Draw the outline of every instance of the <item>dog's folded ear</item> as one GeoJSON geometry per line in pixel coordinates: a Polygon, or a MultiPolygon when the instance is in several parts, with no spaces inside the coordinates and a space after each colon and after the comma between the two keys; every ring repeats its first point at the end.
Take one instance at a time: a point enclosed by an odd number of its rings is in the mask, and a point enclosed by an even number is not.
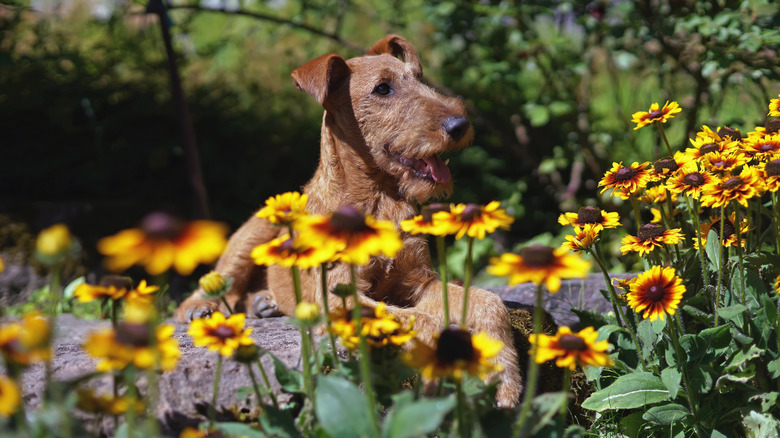
{"type": "Polygon", "coordinates": [[[405,63],[409,65],[417,78],[421,78],[423,73],[422,66],[418,55],[410,43],[404,38],[398,35],[391,34],[378,41],[368,50],[367,55],[372,55],[389,54],[396,57],[400,57],[405,63]]]}
{"type": "Polygon", "coordinates": [[[291,75],[297,87],[313,97],[327,109],[329,96],[349,78],[350,70],[346,62],[341,56],[334,54],[329,54],[321,56],[310,61],[293,71],[291,75]]]}

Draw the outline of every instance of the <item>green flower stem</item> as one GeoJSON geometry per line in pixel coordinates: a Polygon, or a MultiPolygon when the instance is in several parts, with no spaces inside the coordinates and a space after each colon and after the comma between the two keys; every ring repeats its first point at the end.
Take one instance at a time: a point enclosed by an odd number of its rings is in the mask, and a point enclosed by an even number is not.
{"type": "Polygon", "coordinates": [[[467,243],[467,251],[465,263],[464,285],[463,300],[461,323],[461,328],[466,329],[467,325],[468,305],[468,300],[473,268],[472,256],[473,250],[473,244],[474,238],[469,235],[467,243]]]}
{"type": "Polygon", "coordinates": [[[462,388],[462,384],[460,381],[456,381],[457,397],[456,413],[457,419],[457,424],[458,436],[461,438],[466,438],[470,436],[469,432],[467,428],[466,420],[465,415],[465,399],[464,394],[462,388]]]}
{"type": "Polygon", "coordinates": [[[300,274],[299,269],[297,265],[293,265],[291,269],[296,300],[296,304],[300,304],[302,300],[301,293],[300,274]]]}
{"type": "MultiPolygon", "coordinates": [[[[666,227],[667,229],[671,229],[677,224],[674,224],[673,213],[674,215],[674,207],[671,200],[671,196],[670,192],[666,189],[666,200],[668,212],[668,223],[666,227]]],[[[679,261],[681,257],[680,255],[679,248],[678,249],[679,244],[674,244],[675,260],[679,261]]]]}
{"type": "Polygon", "coordinates": [[[136,389],[136,371],[134,366],[130,365],[125,370],[127,382],[127,396],[128,400],[127,409],[125,413],[125,419],[127,435],[129,437],[134,437],[135,421],[136,414],[135,407],[138,396],[136,389]]]}
{"type": "MultiPolygon", "coordinates": [[[[731,203],[735,213],[735,222],[734,226],[737,238],[737,251],[739,264],[740,286],[741,293],[740,294],[742,305],[746,304],[746,293],[745,280],[744,265],[741,232],[741,214],[738,203],[735,200],[731,203]]],[[[721,223],[723,223],[723,219],[722,217],[721,223]]]]}
{"type": "Polygon", "coordinates": [[[310,334],[308,329],[300,327],[301,337],[301,352],[304,383],[304,389],[313,407],[315,401],[313,392],[314,388],[313,376],[311,364],[312,347],[310,334]]]}
{"type": "Polygon", "coordinates": [[[701,230],[698,201],[687,196],[685,197],[688,208],[691,213],[691,219],[698,245],[698,253],[702,270],[703,282],[705,286],[705,290],[709,290],[709,282],[708,265],[704,256],[705,249],[703,246],[701,236],[701,230]],[[692,200],[692,206],[690,205],[692,200]]]}
{"type": "Polygon", "coordinates": [[[673,156],[672,150],[670,146],[669,142],[665,134],[665,131],[661,122],[657,121],[654,124],[658,129],[661,136],[667,148],[667,150],[670,156],[673,156]]]}
{"type": "Polygon", "coordinates": [[[450,324],[448,294],[448,278],[446,261],[445,242],[444,236],[436,236],[437,248],[437,253],[439,264],[440,274],[442,285],[442,297],[444,317],[444,329],[448,328],[450,324]]]}
{"type": "Polygon", "coordinates": [[[571,386],[571,371],[568,367],[564,367],[563,370],[562,391],[565,396],[564,400],[560,407],[559,414],[560,419],[564,425],[567,418],[569,397],[569,393],[571,386]]]}
{"type": "Polygon", "coordinates": [[[326,325],[326,330],[328,334],[334,359],[334,363],[338,365],[339,364],[336,344],[335,339],[335,335],[330,331],[331,323],[329,313],[328,295],[327,276],[327,265],[323,264],[321,267],[321,284],[323,305],[323,309],[326,325]]]}
{"type": "Polygon", "coordinates": [[[773,220],[775,228],[775,236],[776,254],[780,256],[780,192],[776,192],[772,194],[773,220]]]}
{"type": "Polygon", "coordinates": [[[260,392],[259,387],[254,371],[252,370],[251,363],[246,363],[248,373],[252,382],[252,387],[256,396],[258,401],[258,405],[262,411],[262,403],[263,397],[260,392]]]}
{"type": "Polygon", "coordinates": [[[717,284],[713,312],[714,327],[717,327],[718,323],[718,316],[717,312],[720,301],[720,296],[722,281],[722,275],[724,267],[724,256],[722,246],[722,237],[724,232],[725,222],[724,209],[725,211],[723,204],[720,208],[720,232],[718,236],[719,241],[717,246],[720,251],[718,267],[717,284]]]}
{"type": "Polygon", "coordinates": [[[353,321],[355,321],[356,331],[359,337],[359,347],[361,355],[359,362],[361,375],[364,385],[364,389],[369,406],[370,418],[375,438],[381,437],[375,404],[375,393],[371,376],[371,364],[370,353],[367,342],[362,330],[361,307],[357,294],[357,279],[356,266],[351,263],[350,268],[353,305],[352,313],[353,321]]]}
{"type": "Polygon", "coordinates": [[[63,291],[61,287],[61,283],[62,263],[58,263],[53,264],[50,279],[50,296],[53,295],[55,299],[55,302],[52,308],[51,316],[63,313],[63,303],[64,299],[63,295],[63,291]]]}
{"type": "Polygon", "coordinates": [[[224,295],[224,291],[220,296],[220,299],[225,306],[229,314],[228,316],[232,315],[234,312],[230,305],[228,303],[224,295]]]}
{"type": "MultiPolygon", "coordinates": [[[[516,422],[513,434],[513,438],[519,438],[529,417],[532,401],[535,396],[538,381],[539,365],[536,360],[538,349],[538,339],[534,338],[537,340],[532,344],[529,360],[529,368],[527,374],[527,384],[523,401],[521,407],[520,413],[516,422]]],[[[536,294],[536,300],[533,315],[533,334],[537,336],[542,333],[543,303],[543,289],[541,284],[538,284],[536,294]]]]}
{"type": "Polygon", "coordinates": [[[679,341],[679,336],[677,331],[675,322],[669,314],[669,322],[668,320],[667,327],[669,331],[669,335],[672,340],[676,356],[676,360],[680,365],[686,389],[684,392],[690,408],[696,422],[698,424],[697,400],[696,395],[693,391],[688,376],[687,369],[684,365],[683,361],[685,356],[682,355],[682,350],[679,341]]]}
{"type": "Polygon", "coordinates": [[[641,217],[640,213],[638,201],[634,195],[630,195],[630,201],[632,205],[633,212],[634,214],[636,225],[637,231],[642,225],[641,217]]]}
{"type": "Polygon", "coordinates": [[[118,326],[119,300],[114,300],[113,298],[111,301],[111,321],[113,329],[116,330],[118,326]]]}
{"type": "MultiPolygon", "coordinates": [[[[257,364],[266,387],[268,391],[273,405],[275,409],[279,410],[278,402],[276,396],[272,390],[269,379],[260,359],[258,359],[257,364]]],[[[250,371],[251,373],[251,368],[250,371]]]]}
{"type": "Polygon", "coordinates": [[[219,353],[217,353],[217,361],[214,378],[212,396],[212,400],[209,412],[209,429],[212,429],[214,426],[216,418],[216,408],[219,389],[219,385],[221,374],[223,359],[222,355],[219,353]]]}

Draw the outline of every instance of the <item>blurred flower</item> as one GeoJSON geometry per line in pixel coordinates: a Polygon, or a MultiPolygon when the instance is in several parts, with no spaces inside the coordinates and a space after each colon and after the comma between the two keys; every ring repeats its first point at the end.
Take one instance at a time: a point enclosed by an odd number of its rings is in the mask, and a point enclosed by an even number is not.
{"type": "Polygon", "coordinates": [[[770,100],[769,109],[768,115],[772,117],[780,117],[780,96],[779,94],[778,98],[770,100]]]}
{"type": "Polygon", "coordinates": [[[774,282],[774,291],[778,294],[780,295],[780,276],[777,276],[774,282]]]}
{"type": "Polygon", "coordinates": [[[227,285],[227,280],[221,274],[217,272],[212,270],[206,274],[201,277],[198,282],[200,287],[209,295],[219,295],[223,293],[227,285]]]}
{"type": "Polygon", "coordinates": [[[780,158],[776,158],[768,162],[762,163],[756,169],[759,173],[759,178],[763,181],[765,190],[769,192],[777,192],[780,188],[780,158]]]}
{"type": "Polygon", "coordinates": [[[588,250],[595,241],[599,234],[599,225],[589,224],[582,227],[576,226],[574,228],[575,235],[565,235],[566,242],[561,246],[571,251],[578,252],[588,250]]]}
{"type": "Polygon", "coordinates": [[[451,207],[449,212],[445,211],[437,212],[433,214],[434,222],[439,223],[449,231],[445,234],[455,234],[455,239],[461,239],[465,234],[472,238],[483,239],[487,233],[492,233],[498,228],[508,229],[515,219],[508,215],[505,210],[499,209],[500,201],[492,201],[488,205],[484,206],[473,204],[458,204],[451,207]]]}
{"type": "Polygon", "coordinates": [[[309,323],[316,322],[320,315],[319,307],[316,304],[303,301],[296,306],[294,314],[297,319],[303,322],[307,322],[309,323]]]}
{"type": "Polygon", "coordinates": [[[439,203],[435,203],[425,207],[421,210],[421,214],[411,219],[401,221],[400,226],[401,230],[413,234],[425,234],[439,236],[443,236],[448,234],[448,230],[446,226],[442,226],[434,221],[433,214],[442,211],[449,211],[450,207],[446,204],[439,203]]]}
{"type": "Polygon", "coordinates": [[[729,174],[739,167],[743,165],[747,162],[747,158],[743,155],[737,152],[723,152],[715,151],[703,157],[699,161],[703,168],[718,175],[729,174]]]}
{"type": "MultiPolygon", "coordinates": [[[[737,237],[735,225],[736,214],[733,211],[723,224],[723,236],[721,240],[723,246],[737,246],[737,237]]],[[[721,225],[721,219],[718,215],[710,218],[710,223],[700,223],[700,233],[702,245],[706,245],[707,240],[710,230],[715,231],[716,235],[720,235],[721,225]]],[[[740,225],[741,245],[745,247],[746,241],[745,237],[750,230],[749,223],[746,217],[743,217],[740,225]]],[[[698,249],[698,243],[696,240],[693,245],[698,249]]]]}
{"type": "Polygon", "coordinates": [[[667,101],[661,109],[657,102],[652,104],[647,112],[643,111],[635,112],[632,116],[632,122],[638,125],[633,129],[636,130],[648,125],[658,122],[659,123],[665,123],[668,119],[673,118],[674,114],[681,112],[681,109],[676,101],[671,102],[667,101]]]}
{"type": "Polygon", "coordinates": [[[668,190],[676,195],[684,195],[689,196],[695,199],[699,199],[701,195],[702,189],[705,185],[714,181],[713,176],[707,172],[700,172],[695,163],[691,162],[683,166],[667,180],[665,186],[668,190]]]}
{"type": "Polygon", "coordinates": [[[261,356],[261,349],[257,345],[253,344],[247,345],[239,345],[234,352],[233,359],[240,363],[248,364],[255,363],[261,356]]]}
{"type": "Polygon", "coordinates": [[[27,313],[19,322],[11,322],[0,325],[0,351],[5,362],[17,365],[26,366],[36,362],[47,361],[52,358],[51,335],[51,328],[48,320],[38,312],[27,313]]]}
{"type": "Polygon", "coordinates": [[[126,413],[132,404],[135,414],[141,414],[146,409],[143,400],[134,399],[128,396],[115,396],[108,394],[97,395],[93,391],[89,390],[79,389],[77,392],[78,397],[77,408],[85,412],[107,415],[121,415],[126,413]]]}
{"type": "Polygon", "coordinates": [[[0,273],[1,273],[5,270],[5,266],[1,255],[0,258],[0,273]]]}
{"type": "Polygon", "coordinates": [[[402,246],[402,241],[398,232],[392,222],[373,219],[371,215],[365,216],[352,206],[343,206],[329,217],[317,216],[311,216],[300,222],[298,229],[300,239],[310,245],[328,247],[335,245],[339,252],[336,256],[340,261],[356,265],[364,265],[368,263],[371,256],[382,255],[393,258],[402,246]]]}
{"type": "Polygon", "coordinates": [[[747,159],[755,159],[762,162],[768,161],[773,159],[780,158],[780,134],[771,134],[769,135],[748,137],[742,144],[742,148],[741,152],[745,155],[747,159]]]}
{"type": "Polygon", "coordinates": [[[175,326],[168,324],[159,326],[155,329],[153,338],[151,328],[147,323],[137,323],[122,321],[118,326],[116,330],[110,329],[95,332],[90,335],[82,348],[91,356],[99,359],[96,369],[99,372],[110,372],[114,370],[122,370],[131,364],[141,369],[155,369],[159,367],[162,371],[169,371],[175,368],[181,355],[179,348],[178,341],[172,337],[175,330],[175,326]]]}
{"type": "Polygon", "coordinates": [[[256,213],[257,217],[269,220],[272,224],[283,225],[294,224],[300,217],[308,215],[308,211],[306,210],[306,206],[308,199],[308,195],[295,192],[287,192],[266,199],[266,205],[256,213]]]}
{"type": "Polygon", "coordinates": [[[590,263],[575,255],[569,254],[566,248],[555,249],[541,245],[534,245],[521,250],[520,254],[504,253],[498,258],[491,258],[488,273],[498,276],[509,276],[509,284],[512,285],[530,281],[537,285],[544,284],[551,293],[555,293],[560,289],[561,279],[572,278],[582,278],[586,277],[590,268],[590,263]]]}
{"type": "Polygon", "coordinates": [[[653,322],[657,317],[664,321],[666,313],[673,316],[686,289],[681,278],[675,275],[675,268],[655,266],[649,270],[639,275],[631,285],[631,291],[627,296],[629,307],[638,313],[644,311],[643,318],[649,318],[653,322]]]}
{"type": "Polygon", "coordinates": [[[585,206],[579,209],[576,213],[570,212],[564,213],[559,216],[558,221],[562,226],[572,225],[576,227],[581,227],[592,226],[595,232],[599,232],[604,228],[616,228],[620,225],[618,212],[606,212],[595,207],[585,206]]]}
{"type": "MultiPolygon", "coordinates": [[[[410,319],[409,323],[405,325],[395,316],[388,313],[386,303],[380,301],[374,309],[362,308],[361,323],[361,331],[369,346],[376,347],[383,347],[388,345],[403,346],[417,334],[413,329],[414,318],[410,319]]],[[[350,310],[343,311],[330,315],[331,321],[330,332],[340,337],[342,345],[351,350],[358,348],[360,341],[355,323],[350,310]]]]}
{"type": "Polygon", "coordinates": [[[680,228],[665,230],[663,226],[659,224],[651,223],[646,224],[639,228],[637,236],[627,235],[622,239],[621,253],[625,255],[630,252],[638,252],[641,256],[645,256],[655,249],[664,245],[674,245],[679,243],[684,238],[680,228]]]}
{"type": "Polygon", "coordinates": [[[762,184],[757,175],[748,168],[744,168],[738,176],[733,176],[721,179],[716,179],[712,182],[702,187],[702,194],[701,199],[702,205],[709,207],[719,207],[727,205],[732,201],[736,201],[744,207],[748,207],[748,199],[757,196],[762,188],[762,184]]]}
{"type": "Polygon", "coordinates": [[[472,336],[469,332],[458,328],[448,328],[434,337],[435,346],[431,347],[421,341],[414,339],[414,348],[402,357],[403,361],[408,365],[419,370],[423,378],[428,381],[441,377],[449,377],[460,381],[465,374],[477,376],[483,379],[490,373],[500,371],[504,368],[495,362],[496,355],[505,347],[502,342],[492,338],[483,332],[472,336]]]}
{"type": "Polygon", "coordinates": [[[148,214],[143,220],[140,227],[121,231],[115,235],[103,238],[98,243],[98,250],[106,257],[104,266],[111,271],[121,272],[136,264],[144,266],[149,275],[161,275],[172,267],[181,275],[189,275],[201,263],[212,263],[220,256],[227,243],[226,236],[228,229],[224,224],[204,220],[200,220],[183,223],[167,213],[156,212],[148,214]]]}
{"type": "Polygon", "coordinates": [[[88,302],[102,298],[116,300],[124,299],[129,300],[139,300],[147,302],[152,302],[154,298],[154,294],[159,290],[159,286],[147,285],[146,280],[142,280],[134,290],[131,286],[131,278],[114,275],[103,276],[99,285],[90,285],[85,283],[78,286],[74,293],[79,302],[88,302]]]}
{"type": "Polygon", "coordinates": [[[252,328],[245,328],[245,314],[241,313],[236,313],[227,318],[220,312],[215,312],[210,317],[197,319],[192,321],[187,333],[192,337],[195,345],[206,347],[210,350],[217,351],[224,357],[230,357],[233,353],[235,349],[242,345],[249,345],[254,343],[249,335],[252,333],[252,328]]]}
{"type": "Polygon", "coordinates": [[[4,375],[0,375],[0,416],[11,417],[17,410],[21,403],[21,394],[19,389],[14,381],[4,375]]]}
{"type": "Polygon", "coordinates": [[[269,242],[256,247],[251,251],[251,256],[256,264],[269,266],[272,265],[277,265],[285,267],[297,266],[302,269],[307,269],[318,266],[333,259],[338,247],[332,244],[315,245],[300,236],[292,238],[288,235],[284,235],[269,242]]]}
{"type": "Polygon", "coordinates": [[[529,336],[529,341],[532,346],[537,344],[536,362],[540,364],[555,359],[558,367],[574,370],[577,366],[591,365],[598,367],[611,366],[613,363],[607,352],[610,347],[609,342],[605,340],[597,342],[598,332],[592,327],[587,327],[577,333],[572,333],[570,327],[559,327],[555,336],[550,336],[543,334],[533,334],[529,336]]]}
{"type": "Polygon", "coordinates": [[[57,224],[41,231],[38,236],[36,242],[36,249],[38,253],[48,256],[55,256],[70,249],[73,243],[73,239],[67,226],[63,224],[57,224]]]}
{"type": "Polygon", "coordinates": [[[190,427],[186,427],[180,432],[179,438],[211,438],[209,437],[217,438],[217,437],[221,438],[223,436],[217,431],[212,431],[211,433],[206,431],[200,430],[196,428],[190,427]]]}
{"type": "MultiPolygon", "coordinates": [[[[631,278],[612,278],[611,281],[613,285],[621,289],[626,292],[630,291],[631,284],[636,281],[636,276],[631,278]]],[[[625,300],[626,296],[625,294],[621,294],[617,296],[625,300]]]]}
{"type": "Polygon", "coordinates": [[[612,188],[612,195],[620,197],[622,199],[628,199],[632,195],[636,195],[640,190],[646,186],[650,179],[649,171],[647,169],[650,164],[646,162],[642,164],[635,162],[628,167],[623,166],[622,163],[614,162],[612,168],[606,172],[604,176],[597,185],[605,187],[599,192],[602,193],[612,188]]]}
{"type": "Polygon", "coordinates": [[[663,185],[656,185],[658,186],[650,187],[646,188],[642,193],[637,199],[641,202],[649,204],[659,204],[665,202],[667,198],[667,188],[663,185]]]}

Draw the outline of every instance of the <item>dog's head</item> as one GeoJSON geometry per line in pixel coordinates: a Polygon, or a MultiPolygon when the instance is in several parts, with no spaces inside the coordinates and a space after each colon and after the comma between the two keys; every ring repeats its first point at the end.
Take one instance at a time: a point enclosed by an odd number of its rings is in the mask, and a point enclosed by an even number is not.
{"type": "Polygon", "coordinates": [[[473,139],[473,130],[465,114],[464,104],[458,99],[444,96],[421,82],[422,68],[418,55],[407,40],[397,35],[390,35],[375,43],[365,56],[346,60],[335,54],[324,55],[309,62],[291,74],[297,86],[322,104],[351,146],[360,146],[366,148],[355,152],[366,155],[380,169],[393,177],[397,182],[397,190],[408,199],[422,203],[431,198],[449,194],[453,185],[450,171],[440,154],[468,146],[473,139]]]}

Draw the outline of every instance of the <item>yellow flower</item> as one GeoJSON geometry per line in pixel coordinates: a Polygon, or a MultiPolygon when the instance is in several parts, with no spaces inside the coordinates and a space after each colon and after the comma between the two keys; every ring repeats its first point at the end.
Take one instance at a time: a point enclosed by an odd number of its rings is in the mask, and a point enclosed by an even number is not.
{"type": "Polygon", "coordinates": [[[221,274],[217,272],[212,270],[203,276],[199,279],[199,285],[207,294],[212,295],[218,295],[225,291],[224,290],[227,284],[226,279],[221,274]]]}
{"type": "Polygon", "coordinates": [[[612,168],[606,172],[604,176],[597,185],[605,187],[599,192],[602,193],[612,188],[612,195],[620,197],[622,199],[629,199],[631,195],[636,195],[639,191],[645,187],[650,180],[650,177],[648,169],[649,163],[646,162],[642,164],[635,162],[628,167],[623,166],[622,163],[613,162],[612,168]]]}
{"type": "Polygon", "coordinates": [[[5,270],[5,266],[1,255],[0,258],[0,273],[1,273],[5,270]]]}
{"type": "Polygon", "coordinates": [[[638,197],[638,201],[650,204],[660,204],[666,201],[667,197],[667,191],[665,185],[656,185],[656,186],[645,188],[641,196],[638,197]]]}
{"type": "Polygon", "coordinates": [[[449,234],[449,230],[445,223],[444,226],[433,219],[433,214],[442,211],[449,211],[450,207],[446,204],[438,203],[434,203],[422,209],[420,214],[411,219],[401,221],[400,226],[401,230],[413,234],[425,234],[439,236],[443,236],[449,234]]]}
{"type": "Polygon", "coordinates": [[[14,381],[4,375],[0,375],[0,416],[11,417],[17,410],[21,402],[21,394],[19,389],[14,381]]]}
{"type": "MultiPolygon", "coordinates": [[[[406,326],[396,317],[388,313],[386,303],[380,301],[374,309],[362,308],[361,323],[361,332],[370,347],[382,347],[390,345],[401,346],[405,344],[417,334],[413,329],[414,321],[412,317],[406,326]]],[[[330,316],[331,320],[330,331],[339,337],[344,347],[353,350],[359,347],[359,339],[355,322],[352,318],[352,312],[343,310],[330,316]]]]}
{"type": "Polygon", "coordinates": [[[326,247],[335,246],[339,252],[336,256],[338,260],[355,265],[364,265],[368,263],[371,256],[384,255],[391,258],[402,248],[402,240],[393,223],[388,221],[377,220],[369,215],[365,216],[352,206],[343,206],[329,217],[317,216],[312,216],[301,221],[298,228],[300,234],[299,238],[311,245],[326,247]]]}
{"type": "Polygon", "coordinates": [[[649,177],[650,181],[659,181],[668,177],[678,170],[683,165],[690,161],[689,157],[683,153],[678,151],[679,152],[675,152],[674,157],[668,157],[662,158],[653,163],[649,170],[649,177]]]}
{"type": "Polygon", "coordinates": [[[772,99],[770,100],[769,109],[768,115],[772,117],[780,117],[780,94],[777,99],[772,99]]]}
{"type": "Polygon", "coordinates": [[[625,255],[630,252],[638,252],[641,256],[645,256],[655,249],[664,245],[676,245],[684,238],[680,228],[667,230],[660,224],[651,223],[646,224],[638,229],[637,236],[627,235],[622,239],[621,253],[625,255]]]}
{"type": "Polygon", "coordinates": [[[201,263],[212,263],[220,256],[227,243],[226,235],[228,230],[224,224],[203,220],[182,223],[166,213],[156,212],[147,215],[139,228],[126,229],[114,235],[101,239],[98,243],[98,251],[106,256],[105,265],[108,270],[115,272],[121,272],[136,264],[144,266],[149,275],[162,274],[172,267],[181,275],[189,275],[201,263]]]}
{"type": "Polygon", "coordinates": [[[774,291],[778,294],[780,295],[780,276],[777,276],[774,282],[774,291]]]}
{"type": "Polygon", "coordinates": [[[596,367],[611,366],[613,363],[606,351],[612,346],[605,340],[597,342],[598,332],[592,327],[587,327],[577,333],[573,333],[570,328],[565,326],[559,328],[555,336],[550,336],[543,334],[533,334],[529,336],[530,345],[537,345],[536,362],[540,364],[555,359],[558,367],[574,370],[577,366],[591,365],[596,367]]]}
{"type": "Polygon", "coordinates": [[[729,174],[739,167],[743,165],[747,162],[747,158],[744,155],[737,152],[713,152],[702,157],[699,161],[703,168],[718,175],[729,174]]]}
{"type": "Polygon", "coordinates": [[[266,205],[256,213],[257,217],[269,220],[272,224],[283,225],[292,224],[301,217],[309,214],[306,209],[306,205],[308,200],[308,195],[295,192],[287,192],[282,194],[271,197],[266,200],[266,205]]]}
{"type": "Polygon", "coordinates": [[[668,190],[676,195],[684,195],[689,196],[695,199],[699,199],[701,195],[704,186],[714,181],[713,176],[707,172],[700,172],[694,162],[690,162],[683,166],[667,180],[665,186],[668,190]]]}
{"type": "Polygon", "coordinates": [[[506,253],[497,258],[492,258],[488,270],[490,274],[498,276],[509,276],[509,284],[512,285],[530,281],[537,285],[544,284],[551,293],[555,293],[560,289],[561,279],[574,278],[586,278],[591,264],[576,255],[569,254],[566,248],[553,249],[542,245],[534,245],[523,249],[520,254],[506,253]]]}
{"type": "Polygon", "coordinates": [[[175,368],[181,354],[177,340],[173,336],[175,328],[172,324],[161,325],[156,328],[152,337],[151,327],[145,323],[122,321],[116,330],[110,329],[102,330],[91,334],[82,348],[91,356],[100,359],[95,369],[99,372],[110,372],[114,370],[122,370],[131,364],[141,369],[155,369],[159,367],[162,371],[169,371],[175,368]]]}
{"type": "Polygon", "coordinates": [[[217,351],[224,357],[230,357],[235,349],[242,345],[249,345],[254,342],[249,335],[252,333],[252,328],[245,328],[245,314],[240,313],[232,314],[227,320],[221,312],[215,312],[208,318],[202,318],[192,321],[187,333],[192,337],[195,345],[206,347],[210,350],[217,351]]]}
{"type": "Polygon", "coordinates": [[[89,302],[101,298],[116,300],[124,299],[129,300],[140,300],[148,302],[153,302],[153,294],[159,290],[159,286],[151,286],[147,285],[146,280],[142,280],[134,290],[132,288],[131,278],[114,275],[103,276],[99,285],[90,285],[85,283],[78,286],[74,293],[79,302],[89,302]]]}
{"type": "Polygon", "coordinates": [[[643,318],[649,318],[653,322],[657,317],[664,321],[666,313],[673,316],[686,289],[680,277],[676,276],[674,268],[655,266],[649,270],[639,275],[631,285],[631,291],[627,296],[629,307],[638,313],[644,311],[643,318]]]}
{"type": "Polygon", "coordinates": [[[331,244],[314,245],[301,237],[291,238],[288,234],[256,247],[251,251],[251,256],[256,264],[269,266],[272,265],[277,265],[285,267],[297,266],[302,269],[307,269],[316,267],[333,259],[338,247],[331,244]]]}
{"type": "Polygon", "coordinates": [[[769,192],[777,192],[780,188],[780,157],[767,162],[761,163],[761,165],[757,167],[760,179],[763,180],[765,190],[769,192]]]}
{"type": "Polygon", "coordinates": [[[0,352],[5,362],[23,366],[27,366],[33,363],[50,360],[52,356],[51,337],[51,329],[47,319],[37,312],[31,312],[26,315],[18,322],[12,322],[0,325],[0,352]]]}
{"type": "Polygon", "coordinates": [[[434,221],[439,223],[449,231],[445,234],[455,234],[455,239],[461,239],[465,234],[472,238],[483,239],[487,233],[492,233],[498,228],[508,229],[515,219],[508,215],[503,209],[499,209],[500,201],[493,201],[485,206],[481,206],[474,204],[460,204],[451,206],[450,211],[441,211],[433,214],[434,221]]]}
{"type": "Polygon", "coordinates": [[[566,242],[561,247],[574,252],[584,251],[589,249],[599,235],[598,226],[599,225],[589,224],[581,228],[577,225],[574,228],[575,235],[565,235],[566,242]]]}
{"type": "Polygon", "coordinates": [[[69,250],[73,244],[73,239],[67,226],[63,224],[57,224],[41,231],[38,236],[36,242],[36,249],[39,254],[46,256],[56,256],[69,250]]]}
{"type": "Polygon", "coordinates": [[[726,153],[736,152],[739,148],[739,138],[731,138],[737,136],[728,128],[718,128],[718,132],[713,132],[709,127],[703,125],[703,130],[697,134],[696,139],[690,139],[691,144],[695,147],[686,149],[685,154],[687,160],[695,161],[707,156],[708,154],[717,152],[726,153]],[[730,134],[726,138],[726,133],[730,134]],[[723,132],[724,136],[719,135],[723,132]]]}
{"type": "Polygon", "coordinates": [[[741,152],[745,155],[747,159],[755,159],[762,162],[768,161],[774,159],[780,158],[780,134],[775,133],[761,136],[749,136],[742,144],[742,148],[741,152]]]}
{"type": "MultiPolygon", "coordinates": [[[[721,240],[723,246],[737,246],[737,237],[735,225],[736,214],[733,211],[723,224],[723,237],[721,240]]],[[[700,233],[702,245],[706,245],[707,240],[710,230],[714,230],[717,235],[720,235],[721,221],[719,216],[710,217],[710,222],[700,224],[700,233]]],[[[741,245],[745,247],[746,243],[745,237],[750,230],[749,223],[746,217],[742,217],[740,227],[741,245]]],[[[698,243],[696,240],[693,245],[698,249],[698,243]]]]}
{"type": "Polygon", "coordinates": [[[472,336],[469,332],[458,328],[449,328],[436,335],[434,340],[435,346],[431,347],[423,342],[415,339],[415,345],[412,350],[402,356],[402,360],[408,365],[419,370],[424,380],[429,381],[442,377],[447,377],[461,380],[464,375],[478,376],[483,379],[490,373],[501,371],[503,367],[495,362],[496,356],[504,347],[502,342],[492,338],[483,332],[472,336]]]}
{"type": "Polygon", "coordinates": [[[159,291],[159,286],[151,285],[147,285],[146,280],[141,280],[136,288],[129,291],[125,297],[124,297],[126,301],[140,301],[148,303],[154,303],[154,294],[159,291]]]}
{"type": "Polygon", "coordinates": [[[716,180],[702,188],[701,203],[707,207],[719,207],[724,206],[735,200],[744,207],[748,207],[748,200],[758,195],[762,187],[761,182],[756,174],[749,168],[743,168],[739,175],[716,180]]]}
{"type": "Polygon", "coordinates": [[[92,413],[108,415],[121,415],[126,413],[131,405],[134,406],[134,411],[137,415],[143,413],[145,406],[143,400],[134,399],[128,396],[115,396],[107,394],[98,395],[90,390],[79,389],[77,392],[78,395],[77,408],[83,411],[92,413]]]}
{"type": "Polygon", "coordinates": [[[296,318],[301,321],[306,322],[314,322],[319,318],[320,314],[318,306],[316,304],[303,301],[297,305],[294,313],[296,318]]]}
{"type": "Polygon", "coordinates": [[[562,226],[572,225],[576,227],[583,227],[592,226],[597,233],[606,228],[615,228],[621,225],[618,212],[607,212],[594,207],[586,206],[580,208],[577,213],[570,212],[564,213],[559,216],[558,221],[562,226]]]}
{"type": "Polygon", "coordinates": [[[667,101],[661,109],[657,102],[652,104],[647,112],[643,111],[635,112],[632,116],[632,122],[638,125],[633,129],[636,130],[648,125],[656,123],[665,123],[668,119],[673,118],[674,115],[682,111],[677,102],[673,101],[671,102],[667,101]]]}

